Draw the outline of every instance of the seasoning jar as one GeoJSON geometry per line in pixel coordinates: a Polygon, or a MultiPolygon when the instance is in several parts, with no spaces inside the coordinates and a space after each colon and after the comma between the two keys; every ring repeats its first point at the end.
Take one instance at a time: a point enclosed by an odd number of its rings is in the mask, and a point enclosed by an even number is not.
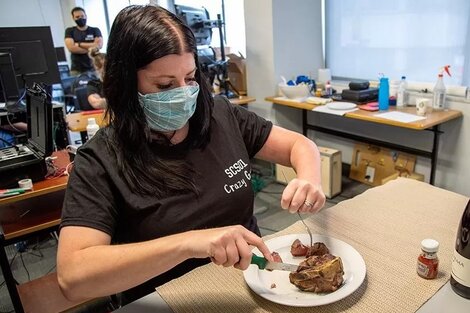
{"type": "Polygon", "coordinates": [[[418,258],[417,263],[417,271],[418,275],[426,279],[433,279],[437,276],[439,259],[438,260],[437,254],[439,246],[439,242],[433,239],[424,239],[421,243],[421,253],[418,258]]]}
{"type": "Polygon", "coordinates": [[[323,88],[317,88],[315,94],[316,97],[322,97],[323,94],[322,89],[323,88]]]}

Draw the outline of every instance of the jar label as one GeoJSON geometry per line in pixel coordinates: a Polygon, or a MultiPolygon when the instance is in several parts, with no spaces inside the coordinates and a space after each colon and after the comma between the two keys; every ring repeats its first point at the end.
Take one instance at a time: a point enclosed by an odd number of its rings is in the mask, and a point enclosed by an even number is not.
{"type": "Polygon", "coordinates": [[[417,271],[419,275],[424,277],[428,277],[429,271],[430,270],[428,266],[420,262],[418,262],[417,265],[417,271]]]}
{"type": "Polygon", "coordinates": [[[459,283],[467,287],[470,287],[470,259],[468,259],[459,254],[455,249],[454,252],[452,260],[452,272],[451,274],[454,279],[459,283]]]}

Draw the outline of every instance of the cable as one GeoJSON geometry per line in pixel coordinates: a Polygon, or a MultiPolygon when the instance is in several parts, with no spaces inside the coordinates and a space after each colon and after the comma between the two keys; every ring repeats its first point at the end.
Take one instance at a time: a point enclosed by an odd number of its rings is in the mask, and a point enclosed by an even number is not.
{"type": "Polygon", "coordinates": [[[24,268],[27,274],[28,280],[28,281],[32,281],[31,280],[30,274],[24,262],[23,256],[21,252],[20,257],[21,261],[24,268]]]}
{"type": "Polygon", "coordinates": [[[7,121],[10,126],[11,127],[16,131],[20,133],[22,133],[24,132],[20,130],[15,127],[12,123],[9,118],[9,114],[7,114],[6,117],[7,121]]]}
{"type": "Polygon", "coordinates": [[[72,168],[73,170],[74,161],[73,161],[69,163],[68,163],[66,167],[65,166],[65,170],[64,174],[68,176],[70,175],[69,165],[70,166],[72,166],[71,170],[72,168]]]}

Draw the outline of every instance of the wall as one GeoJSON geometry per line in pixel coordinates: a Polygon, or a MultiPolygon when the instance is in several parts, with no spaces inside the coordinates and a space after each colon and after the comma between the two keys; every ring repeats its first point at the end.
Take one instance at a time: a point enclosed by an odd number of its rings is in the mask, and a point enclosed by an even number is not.
{"type": "Polygon", "coordinates": [[[273,95],[277,93],[277,85],[281,80],[280,75],[290,78],[294,78],[300,74],[312,75],[316,77],[317,69],[323,65],[321,38],[321,0],[298,0],[294,2],[282,0],[262,0],[258,1],[245,1],[245,16],[247,59],[247,86],[249,95],[255,97],[258,101],[248,106],[251,110],[277,124],[292,130],[301,131],[301,112],[278,106],[274,108],[271,103],[264,101],[264,97],[273,95]]]}
{"type": "Polygon", "coordinates": [[[0,0],[0,27],[34,26],[51,26],[51,30],[54,44],[55,47],[64,46],[64,21],[62,15],[61,0],[18,0],[12,1],[0,0]]]}

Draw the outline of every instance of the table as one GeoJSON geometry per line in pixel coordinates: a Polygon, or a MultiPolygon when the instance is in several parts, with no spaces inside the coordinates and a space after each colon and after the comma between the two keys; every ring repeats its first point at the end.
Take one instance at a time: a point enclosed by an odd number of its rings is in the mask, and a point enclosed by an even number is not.
{"type": "Polygon", "coordinates": [[[232,104],[239,105],[245,105],[252,102],[256,101],[256,98],[251,97],[247,96],[239,96],[236,98],[230,98],[229,100],[232,104]]]}
{"type": "Polygon", "coordinates": [[[97,110],[95,111],[86,111],[74,113],[70,113],[66,115],[66,120],[68,127],[70,131],[79,132],[86,132],[87,122],[88,124],[88,118],[95,118],[96,122],[100,127],[104,127],[108,124],[108,120],[105,117],[105,110],[97,110]]]}
{"type": "MultiPolygon", "coordinates": [[[[362,110],[346,113],[343,117],[361,121],[397,127],[414,131],[421,131],[425,130],[433,133],[431,150],[418,149],[414,147],[404,146],[364,136],[353,134],[327,127],[309,124],[307,117],[308,112],[317,107],[318,105],[286,99],[282,99],[278,97],[266,97],[265,100],[276,104],[295,108],[302,109],[302,120],[303,134],[306,135],[308,130],[313,130],[339,137],[384,147],[409,153],[427,158],[431,160],[430,183],[434,185],[438,157],[439,137],[442,133],[440,126],[447,122],[458,118],[463,115],[461,111],[454,110],[442,111],[435,111],[427,113],[426,119],[409,123],[405,123],[381,118],[374,116],[379,112],[374,112],[362,110]]],[[[415,114],[417,110],[413,107],[408,107],[400,110],[402,112],[415,114]]],[[[395,107],[391,106],[388,112],[396,111],[395,107]]]]}
{"type": "MultiPolygon", "coordinates": [[[[95,111],[87,111],[67,114],[66,117],[67,124],[70,131],[78,132],[82,132],[86,131],[87,121],[88,118],[95,118],[99,126],[102,127],[106,126],[108,122],[104,117],[104,110],[96,110],[97,112],[89,114],[95,111]]],[[[256,98],[245,96],[240,96],[237,98],[232,98],[228,100],[235,105],[245,105],[252,102],[256,101],[256,98]]]]}
{"type": "MultiPolygon", "coordinates": [[[[16,313],[24,312],[14,278],[11,271],[5,249],[5,247],[11,244],[22,241],[30,237],[56,230],[60,222],[62,205],[68,180],[68,176],[64,176],[56,178],[33,183],[33,190],[22,194],[6,198],[0,198],[0,264],[7,288],[13,303],[16,313]]],[[[64,151],[54,152],[52,156],[58,156],[54,163],[59,167],[65,167],[69,162],[68,152],[64,151]]]]}
{"type": "MultiPolygon", "coordinates": [[[[291,312],[295,313],[312,312],[417,312],[421,313],[442,312],[468,312],[470,301],[459,296],[451,290],[448,282],[451,268],[451,261],[457,228],[464,209],[469,199],[464,196],[438,188],[426,183],[404,178],[399,178],[382,185],[368,190],[362,194],[324,210],[306,220],[315,233],[326,235],[339,239],[353,246],[364,258],[367,269],[366,279],[358,289],[347,297],[334,303],[316,307],[300,308],[278,305],[262,298],[251,291],[244,281],[241,271],[209,264],[194,270],[157,288],[156,292],[124,307],[116,312],[123,313],[170,312],[181,313],[190,312],[194,313],[231,312],[291,312]],[[440,261],[438,278],[432,280],[425,280],[416,275],[416,260],[420,250],[420,240],[432,236],[440,242],[440,249],[438,253],[440,261]]],[[[301,222],[297,222],[283,231],[264,237],[265,240],[282,235],[306,232],[301,222]]]]}

